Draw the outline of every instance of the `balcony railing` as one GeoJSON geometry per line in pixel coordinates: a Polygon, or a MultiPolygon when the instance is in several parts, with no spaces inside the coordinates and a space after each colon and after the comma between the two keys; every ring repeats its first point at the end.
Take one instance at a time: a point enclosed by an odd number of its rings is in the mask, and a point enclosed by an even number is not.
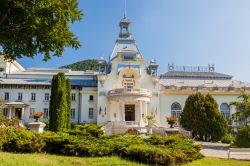
{"type": "Polygon", "coordinates": [[[149,90],[140,88],[141,89],[133,89],[121,88],[117,88],[119,89],[115,89],[108,91],[108,96],[112,96],[125,95],[143,96],[147,97],[151,97],[152,95],[152,94],[149,90]]]}

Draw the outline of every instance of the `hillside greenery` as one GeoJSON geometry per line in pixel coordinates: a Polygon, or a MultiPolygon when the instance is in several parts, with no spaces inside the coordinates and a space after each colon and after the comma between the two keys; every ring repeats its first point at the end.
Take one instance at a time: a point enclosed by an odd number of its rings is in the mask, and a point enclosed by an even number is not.
{"type": "Polygon", "coordinates": [[[59,68],[63,68],[70,69],[74,71],[84,71],[89,70],[98,71],[98,60],[94,59],[88,59],[90,60],[85,60],[81,61],[71,64],[59,67],[59,68]]]}

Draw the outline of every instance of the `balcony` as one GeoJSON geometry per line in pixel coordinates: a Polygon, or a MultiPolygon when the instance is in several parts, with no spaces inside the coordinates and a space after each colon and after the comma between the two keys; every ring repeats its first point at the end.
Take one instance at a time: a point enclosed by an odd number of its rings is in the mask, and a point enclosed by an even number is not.
{"type": "Polygon", "coordinates": [[[108,95],[109,97],[114,96],[120,96],[124,95],[127,96],[125,95],[129,96],[127,95],[134,96],[138,96],[151,97],[152,95],[152,94],[149,90],[140,88],[141,89],[133,89],[121,88],[117,88],[119,89],[115,89],[108,91],[108,95]]]}

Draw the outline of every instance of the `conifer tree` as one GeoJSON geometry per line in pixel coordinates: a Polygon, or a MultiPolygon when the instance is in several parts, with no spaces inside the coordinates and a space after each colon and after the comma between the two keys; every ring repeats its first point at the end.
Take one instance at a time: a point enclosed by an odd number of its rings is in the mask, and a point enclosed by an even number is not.
{"type": "Polygon", "coordinates": [[[180,122],[182,126],[183,127],[188,130],[191,131],[194,137],[198,137],[201,140],[205,139],[209,137],[214,141],[218,141],[219,140],[226,134],[227,130],[227,124],[224,118],[221,114],[218,109],[218,105],[214,98],[210,95],[208,93],[205,97],[204,95],[200,93],[196,93],[189,96],[186,101],[181,117],[180,122]]]}
{"type": "Polygon", "coordinates": [[[66,88],[67,102],[67,108],[68,106],[67,111],[66,117],[67,121],[66,120],[67,128],[70,129],[71,127],[71,105],[72,101],[71,90],[71,86],[70,81],[68,78],[66,81],[66,88]]]}
{"type": "Polygon", "coordinates": [[[69,116],[69,108],[71,107],[71,103],[72,102],[68,103],[68,94],[69,92],[67,90],[68,85],[70,88],[70,82],[65,77],[64,73],[57,73],[59,74],[53,76],[51,88],[50,110],[49,129],[56,132],[61,131],[65,129],[69,129],[69,127],[71,123],[71,119],[69,116]]]}

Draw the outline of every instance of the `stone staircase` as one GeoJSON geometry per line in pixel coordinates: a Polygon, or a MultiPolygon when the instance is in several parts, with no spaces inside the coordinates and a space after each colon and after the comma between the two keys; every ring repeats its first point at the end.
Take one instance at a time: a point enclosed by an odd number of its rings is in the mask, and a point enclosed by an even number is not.
{"type": "Polygon", "coordinates": [[[168,128],[161,126],[156,125],[158,124],[154,124],[150,122],[149,122],[148,126],[142,127],[140,127],[138,122],[134,122],[134,121],[132,122],[109,122],[103,125],[103,129],[105,134],[109,135],[114,134],[127,135],[129,130],[132,129],[137,131],[138,135],[146,136],[147,135],[155,134],[163,137],[169,135],[174,135],[179,134],[184,136],[187,138],[192,138],[192,133],[189,131],[187,131],[180,127],[172,128],[168,128]]]}

